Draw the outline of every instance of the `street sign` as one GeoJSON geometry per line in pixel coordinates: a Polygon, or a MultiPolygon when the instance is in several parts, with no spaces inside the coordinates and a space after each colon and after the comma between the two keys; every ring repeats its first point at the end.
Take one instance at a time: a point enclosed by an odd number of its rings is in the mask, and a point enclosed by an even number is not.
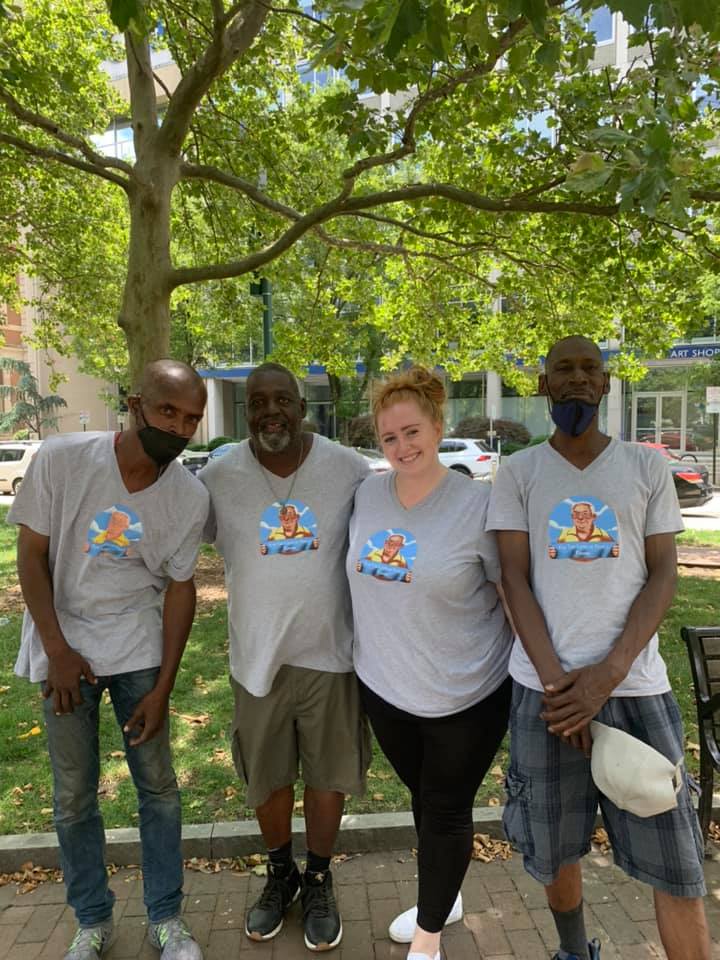
{"type": "Polygon", "coordinates": [[[711,414],[720,414],[720,386],[706,386],[706,413],[711,414]]]}
{"type": "Polygon", "coordinates": [[[85,412],[81,412],[79,415],[79,419],[84,431],[90,419],[89,413],[85,412]]]}

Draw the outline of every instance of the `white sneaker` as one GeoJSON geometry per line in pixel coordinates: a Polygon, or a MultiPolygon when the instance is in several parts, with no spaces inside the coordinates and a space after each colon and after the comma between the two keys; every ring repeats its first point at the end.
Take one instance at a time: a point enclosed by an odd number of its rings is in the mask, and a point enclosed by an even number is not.
{"type": "MultiPolygon", "coordinates": [[[[389,936],[395,943],[412,943],[417,923],[417,906],[414,906],[396,917],[389,926],[389,936]]],[[[462,896],[459,892],[456,900],[446,921],[445,926],[462,920],[463,914],[462,896]]]]}
{"type": "MultiPolygon", "coordinates": [[[[434,959],[426,955],[418,952],[410,952],[407,956],[406,960],[432,960],[434,959]]],[[[435,956],[434,960],[442,960],[441,959],[441,955],[439,951],[438,951],[435,956]]]]}

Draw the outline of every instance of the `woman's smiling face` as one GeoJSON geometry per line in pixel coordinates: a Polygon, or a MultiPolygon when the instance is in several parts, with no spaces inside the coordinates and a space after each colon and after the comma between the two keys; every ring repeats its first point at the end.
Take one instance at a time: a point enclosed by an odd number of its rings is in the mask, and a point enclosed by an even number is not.
{"type": "Polygon", "coordinates": [[[400,473],[414,474],[422,472],[438,463],[438,448],[442,433],[442,425],[434,420],[413,400],[401,400],[380,411],[377,416],[377,430],[383,452],[393,468],[400,473]]]}

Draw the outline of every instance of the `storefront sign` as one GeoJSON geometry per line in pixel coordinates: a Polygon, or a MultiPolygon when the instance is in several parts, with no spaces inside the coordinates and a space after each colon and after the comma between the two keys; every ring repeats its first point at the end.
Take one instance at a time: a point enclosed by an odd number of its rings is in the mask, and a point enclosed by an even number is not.
{"type": "Polygon", "coordinates": [[[670,350],[668,355],[670,359],[711,359],[720,353],[720,342],[713,344],[679,344],[675,346],[670,350]]]}

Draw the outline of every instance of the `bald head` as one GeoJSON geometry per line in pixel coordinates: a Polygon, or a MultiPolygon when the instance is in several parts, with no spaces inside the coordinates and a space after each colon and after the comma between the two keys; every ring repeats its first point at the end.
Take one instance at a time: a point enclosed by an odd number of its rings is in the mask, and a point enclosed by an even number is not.
{"type": "Polygon", "coordinates": [[[572,335],[562,338],[554,342],[549,349],[545,358],[545,370],[548,371],[555,354],[563,353],[567,350],[574,352],[579,348],[584,351],[589,351],[595,354],[602,362],[602,354],[597,344],[591,339],[581,335],[572,335]]]}
{"type": "Polygon", "coordinates": [[[206,395],[206,387],[204,381],[194,369],[184,362],[171,359],[160,359],[147,364],[143,370],[140,381],[134,392],[151,402],[158,402],[168,393],[188,392],[202,397],[204,402],[206,395]]]}
{"type": "Polygon", "coordinates": [[[268,361],[253,369],[247,379],[246,386],[246,390],[248,394],[256,380],[268,374],[279,375],[287,379],[289,385],[293,393],[299,398],[301,395],[297,380],[292,372],[286,367],[279,363],[268,361]]]}

